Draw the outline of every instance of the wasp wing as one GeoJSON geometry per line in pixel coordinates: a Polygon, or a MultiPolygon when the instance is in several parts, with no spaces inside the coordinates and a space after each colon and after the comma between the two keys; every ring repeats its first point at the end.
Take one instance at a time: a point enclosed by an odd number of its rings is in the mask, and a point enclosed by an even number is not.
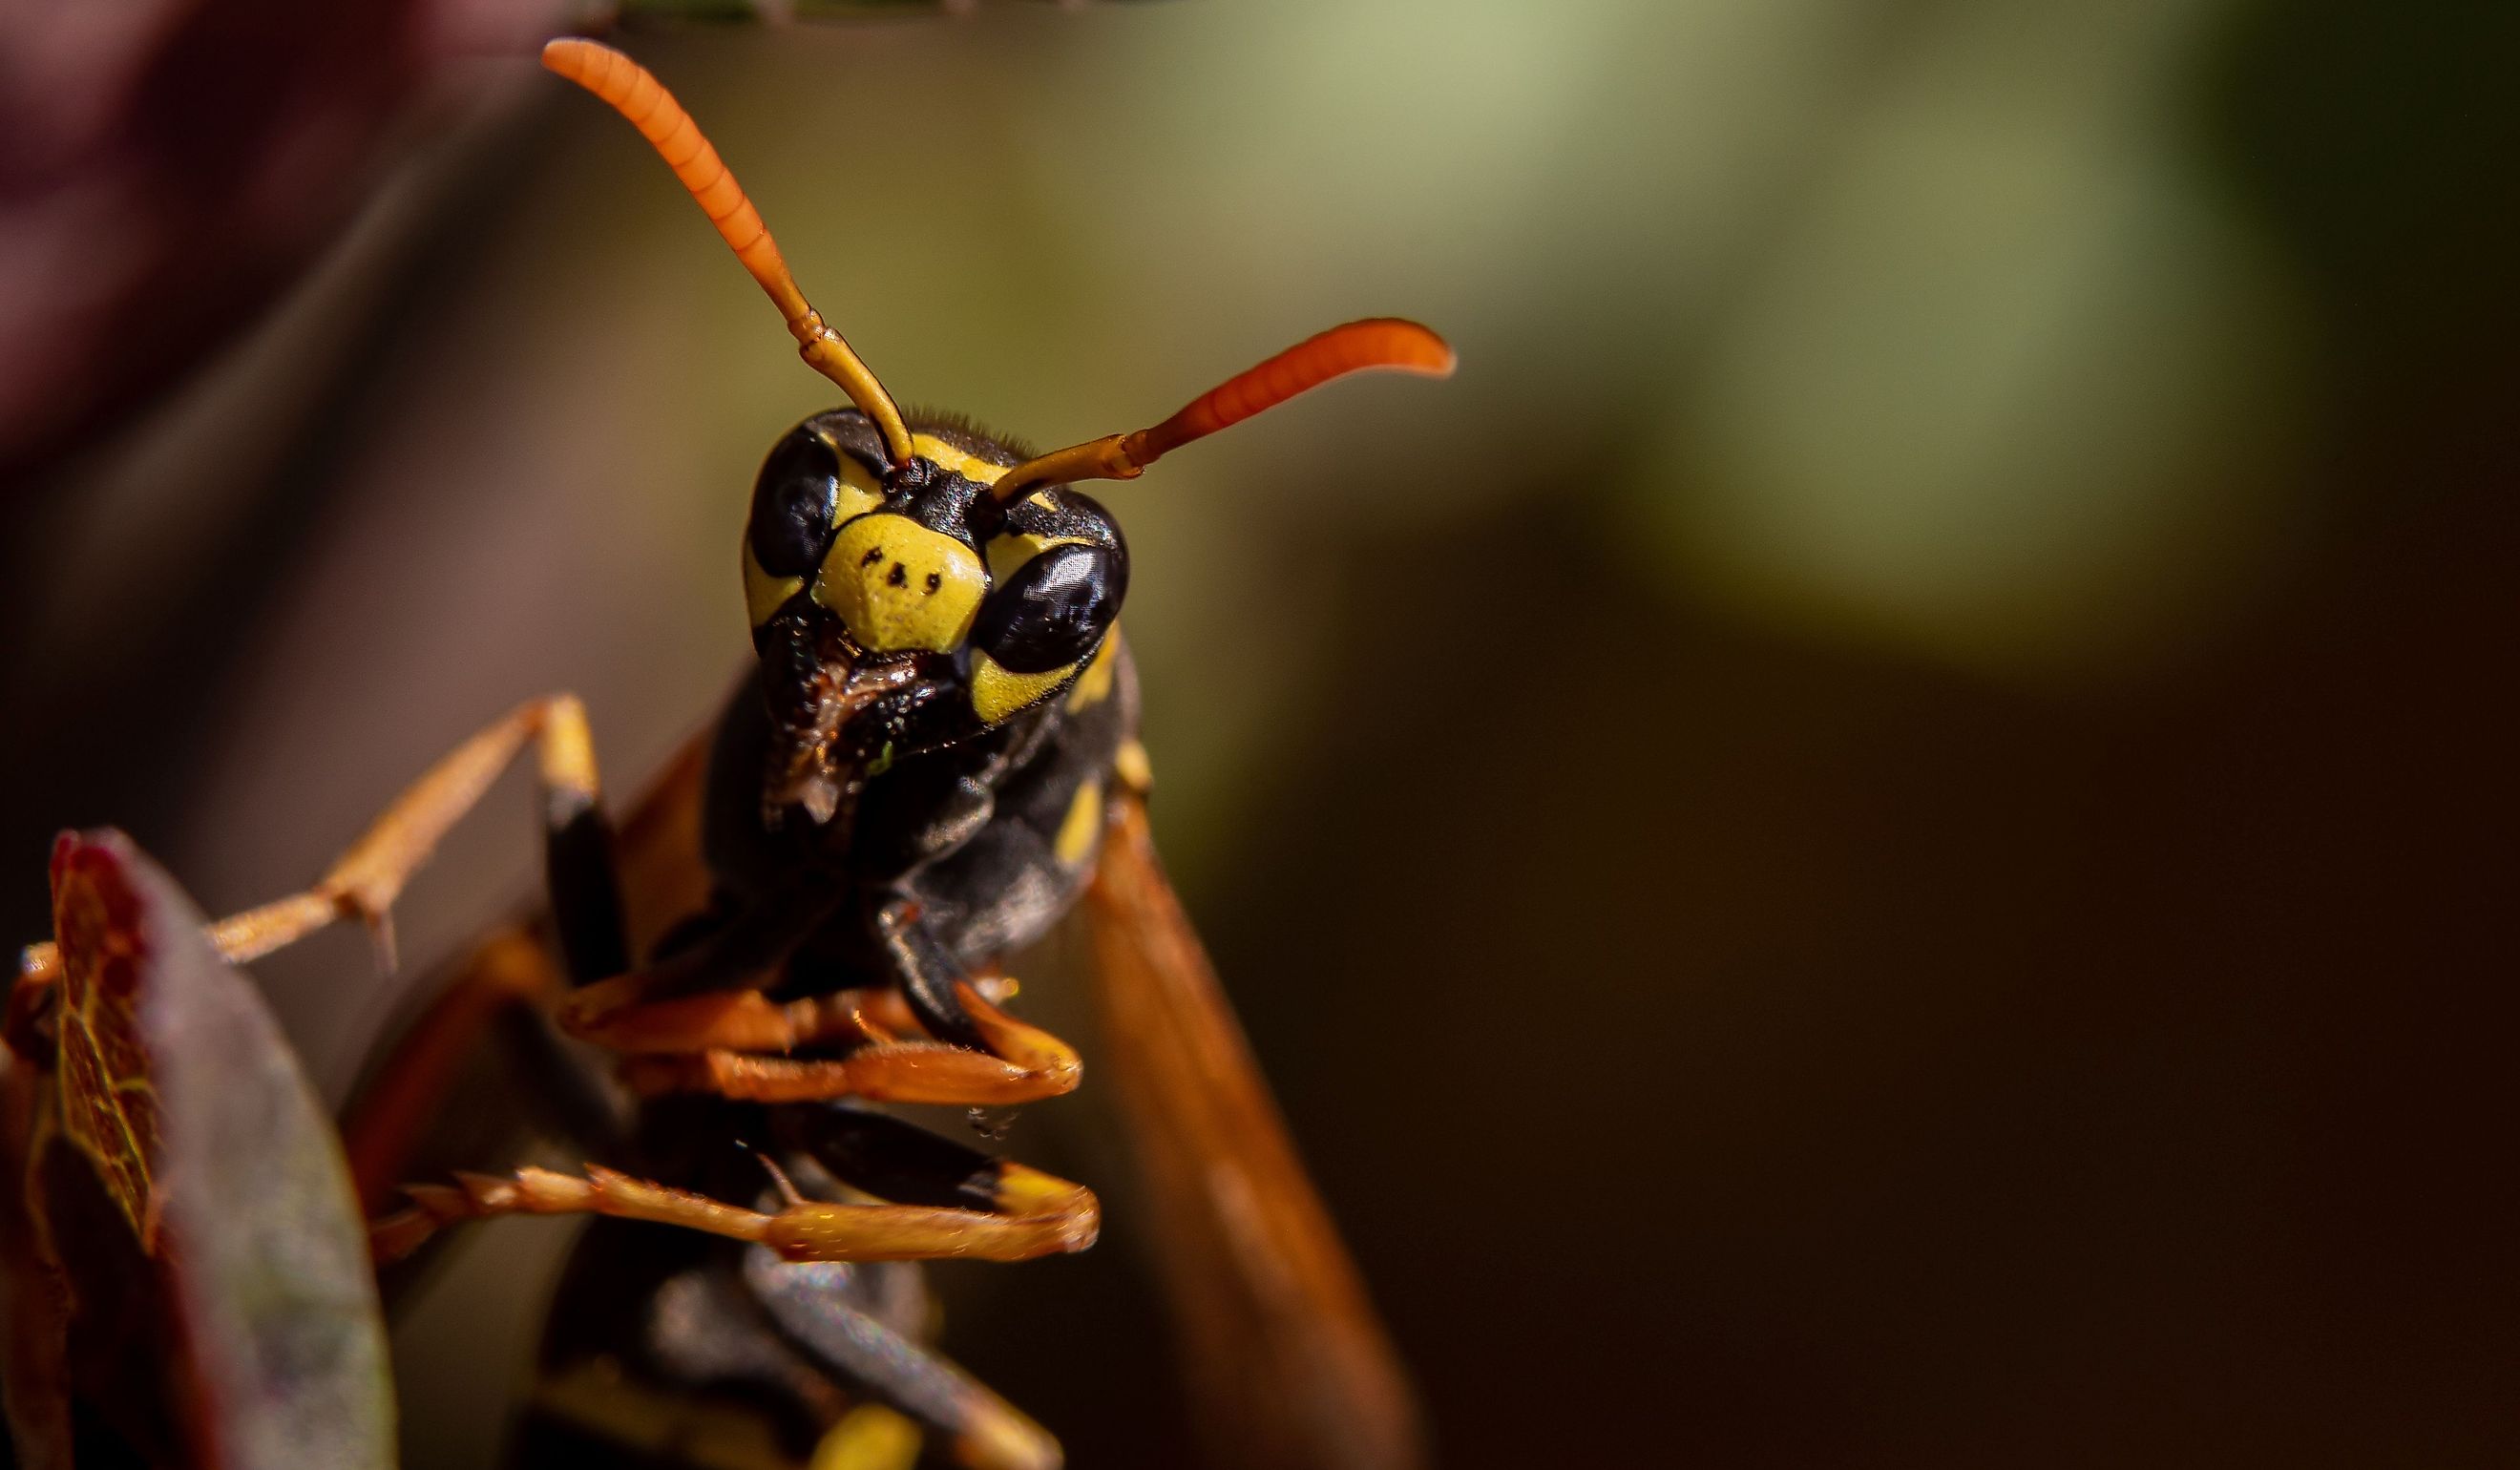
{"type": "Polygon", "coordinates": [[[1419,1425],[1408,1382],[1359,1276],[1302,1165],[1201,944],[1165,877],[1139,799],[1116,800],[1088,900],[1105,1052],[1095,1061],[1096,1074],[1111,1078],[1139,1158],[1160,1265],[1183,1345],[1200,1427],[1218,1453],[1236,1463],[1307,1470],[1401,1470],[1424,1463],[1419,1425]]]}

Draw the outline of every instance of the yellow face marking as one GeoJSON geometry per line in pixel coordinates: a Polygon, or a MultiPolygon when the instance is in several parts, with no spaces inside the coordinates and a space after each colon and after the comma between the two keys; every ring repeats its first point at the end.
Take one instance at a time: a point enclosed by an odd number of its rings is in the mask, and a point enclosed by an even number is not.
{"type": "Polygon", "coordinates": [[[969,686],[974,712],[983,723],[993,725],[1041,699],[1076,671],[1076,663],[1038,673],[1015,673],[1006,669],[984,653],[974,652],[969,686]]]}
{"type": "Polygon", "coordinates": [[[855,516],[879,509],[884,500],[883,487],[873,471],[849,454],[836,450],[835,454],[841,468],[834,519],[834,524],[844,523],[855,516]]]}
{"type": "Polygon", "coordinates": [[[1115,656],[1118,644],[1117,630],[1115,628],[1104,637],[1067,699],[1066,708],[1071,713],[1086,709],[1109,696],[1115,680],[1115,656]]]}
{"type": "Polygon", "coordinates": [[[995,484],[1012,467],[999,465],[970,455],[929,434],[913,434],[914,452],[936,463],[940,468],[984,485],[995,484]]]}
{"type": "Polygon", "coordinates": [[[751,625],[757,629],[770,620],[803,584],[802,577],[774,577],[761,568],[746,536],[742,555],[744,592],[751,625]]]}
{"type": "Polygon", "coordinates": [[[861,646],[872,652],[920,650],[950,651],[964,640],[990,584],[977,555],[962,542],[896,513],[863,514],[842,527],[826,557],[812,590],[814,599],[839,615],[861,646]]]}
{"type": "Polygon", "coordinates": [[[1060,865],[1071,868],[1080,866],[1090,853],[1101,828],[1103,805],[1100,780],[1089,780],[1077,789],[1054,841],[1054,855],[1060,865]]]}

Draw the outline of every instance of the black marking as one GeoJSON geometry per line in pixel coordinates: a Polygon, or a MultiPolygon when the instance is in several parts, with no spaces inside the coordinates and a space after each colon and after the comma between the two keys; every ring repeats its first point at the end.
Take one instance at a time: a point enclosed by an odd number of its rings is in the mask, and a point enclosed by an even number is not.
{"type": "Polygon", "coordinates": [[[614,865],[612,829],[599,805],[587,805],[562,824],[549,829],[546,836],[546,881],[556,929],[571,984],[581,986],[622,973],[631,966],[626,922],[614,865]]]}
{"type": "Polygon", "coordinates": [[[887,508],[927,528],[961,540],[976,549],[983,535],[973,528],[980,519],[993,517],[995,503],[981,484],[959,473],[946,471],[923,458],[913,462],[929,472],[926,477],[913,492],[887,503],[887,508]]]}
{"type": "Polygon", "coordinates": [[[942,578],[940,573],[930,572],[925,578],[925,590],[928,595],[932,596],[941,589],[942,578]]]}
{"type": "Polygon", "coordinates": [[[1035,535],[1046,541],[1073,540],[1107,549],[1125,560],[1126,547],[1117,525],[1106,510],[1089,496],[1065,486],[1044,507],[1036,497],[1025,497],[1005,510],[1004,524],[1005,533],[1035,535]]]}
{"type": "Polygon", "coordinates": [[[806,1153],[843,1181],[893,1203],[995,1212],[1003,1164],[989,1155],[898,1119],[844,1104],[780,1109],[773,1119],[784,1142],[806,1153]]]}
{"type": "Polygon", "coordinates": [[[886,578],[887,585],[903,587],[908,585],[908,578],[905,564],[896,560],[886,578]]]}
{"type": "Polygon", "coordinates": [[[940,482],[955,478],[932,461],[921,456],[914,456],[909,462],[890,470],[885,478],[887,500],[896,503],[894,509],[899,510],[898,502],[920,498],[940,482]]]}
{"type": "Polygon", "coordinates": [[[897,988],[921,1025],[936,1040],[977,1050],[987,1050],[987,1043],[963,1006],[953,987],[964,976],[953,956],[922,920],[920,907],[915,901],[897,900],[878,912],[875,938],[883,949],[896,977],[897,988]]]}

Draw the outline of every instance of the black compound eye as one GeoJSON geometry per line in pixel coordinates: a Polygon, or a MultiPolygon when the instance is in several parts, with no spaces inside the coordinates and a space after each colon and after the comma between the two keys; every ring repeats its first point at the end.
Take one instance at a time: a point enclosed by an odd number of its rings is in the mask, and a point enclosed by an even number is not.
{"type": "Polygon", "coordinates": [[[1125,587],[1125,570],[1111,552],[1096,546],[1070,545],[1049,549],[1012,572],[982,605],[970,634],[971,645],[1012,673],[1039,673],[1076,662],[1092,650],[1116,616],[1125,587]]]}
{"type": "Polygon", "coordinates": [[[778,577],[809,576],[819,564],[833,535],[841,471],[836,452],[817,435],[801,428],[790,432],[770,454],[755,487],[748,536],[753,556],[763,571],[778,577]]]}

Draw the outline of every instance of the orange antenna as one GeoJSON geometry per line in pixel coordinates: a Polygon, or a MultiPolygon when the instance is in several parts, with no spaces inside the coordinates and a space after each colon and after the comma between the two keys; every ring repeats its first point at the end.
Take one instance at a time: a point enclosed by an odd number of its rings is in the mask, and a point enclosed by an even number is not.
{"type": "Polygon", "coordinates": [[[851,402],[875,421],[893,464],[907,464],[913,453],[910,433],[889,394],[835,330],[827,325],[798,289],[776,243],[748,198],[691,116],[652,73],[620,52],[587,39],[564,38],[549,41],[540,55],[546,68],[596,95],[637,128],[665,161],[785,318],[805,361],[839,386],[851,402]]]}
{"type": "Polygon", "coordinates": [[[1322,332],[1226,381],[1156,425],[1133,433],[1108,436],[1036,457],[1009,470],[991,489],[1001,501],[1012,501],[1026,486],[1085,479],[1134,479],[1163,454],[1262,412],[1325,382],[1361,370],[1391,369],[1437,377],[1450,376],[1457,355],[1437,334],[1414,321],[1378,317],[1350,323],[1322,332]]]}

